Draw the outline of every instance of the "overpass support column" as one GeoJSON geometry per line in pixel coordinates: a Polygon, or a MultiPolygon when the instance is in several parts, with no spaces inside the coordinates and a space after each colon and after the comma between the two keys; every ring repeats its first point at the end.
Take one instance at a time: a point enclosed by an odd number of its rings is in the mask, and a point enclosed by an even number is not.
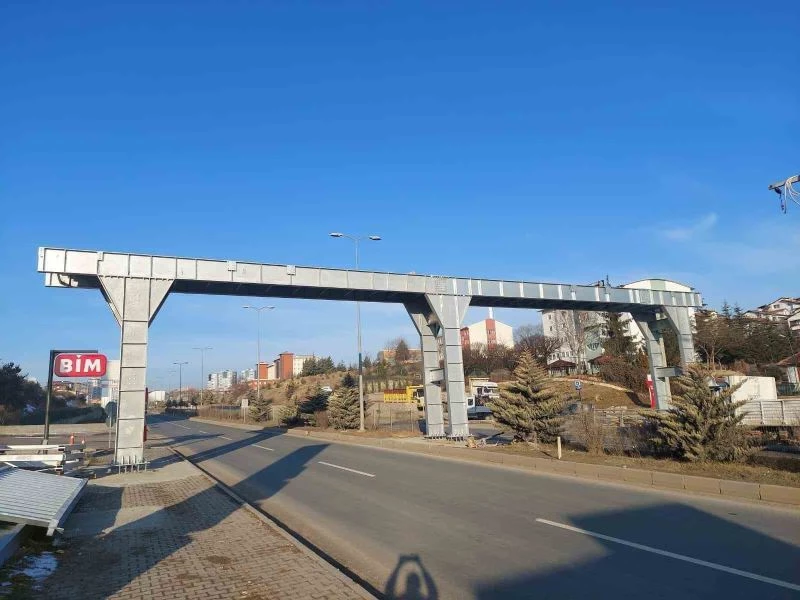
{"type": "Polygon", "coordinates": [[[448,436],[454,438],[463,438],[469,435],[464,374],[460,330],[462,323],[471,300],[471,296],[463,296],[436,294],[426,294],[426,299],[441,328],[443,341],[442,346],[444,357],[444,379],[446,383],[449,424],[448,436]]]}
{"type": "Polygon", "coordinates": [[[682,366],[685,367],[696,362],[696,357],[693,336],[693,329],[689,309],[684,307],[669,307],[665,306],[664,310],[670,324],[676,333],[681,359],[682,366]]]}
{"type": "Polygon", "coordinates": [[[437,339],[439,326],[430,308],[423,302],[417,303],[406,303],[405,307],[420,336],[423,367],[423,380],[425,399],[425,409],[426,437],[444,437],[445,433],[440,384],[443,378],[439,360],[439,349],[437,339]]]}
{"type": "Polygon", "coordinates": [[[125,464],[138,463],[144,461],[144,443],[146,379],[148,329],[169,292],[173,280],[127,277],[100,276],[102,291],[121,329],[119,389],[115,451],[115,464],[125,464]]]}
{"type": "Polygon", "coordinates": [[[644,338],[650,366],[650,374],[652,378],[657,410],[665,410],[669,408],[671,401],[669,378],[664,373],[667,366],[662,333],[655,315],[637,315],[632,315],[644,338]]]}

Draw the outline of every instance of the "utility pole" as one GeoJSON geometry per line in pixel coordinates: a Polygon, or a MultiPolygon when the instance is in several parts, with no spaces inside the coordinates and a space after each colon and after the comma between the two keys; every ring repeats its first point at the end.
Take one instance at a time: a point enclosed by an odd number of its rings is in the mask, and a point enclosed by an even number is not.
{"type": "Polygon", "coordinates": [[[800,182],[800,174],[772,184],[768,186],[768,189],[776,192],[779,196],[781,200],[781,211],[785,214],[788,210],[788,200],[800,206],[800,193],[794,189],[793,184],[800,182]]]}
{"type": "Polygon", "coordinates": [[[178,372],[179,370],[179,403],[183,402],[182,389],[182,367],[189,364],[188,361],[183,361],[177,362],[172,363],[179,367],[178,372]]]}
{"type": "Polygon", "coordinates": [[[200,404],[202,404],[203,396],[203,392],[205,388],[204,371],[204,355],[205,351],[212,350],[212,347],[205,346],[203,347],[196,347],[192,349],[200,351],[201,360],[200,365],[201,380],[200,385],[200,404]]]}
{"type": "Polygon", "coordinates": [[[257,315],[257,360],[255,373],[257,394],[255,400],[260,401],[260,382],[261,346],[261,312],[265,310],[274,310],[275,306],[268,305],[257,307],[259,306],[244,305],[242,308],[256,311],[257,315]]]}
{"type": "MultiPolygon", "coordinates": [[[[356,300],[357,327],[358,372],[359,386],[359,397],[360,431],[365,431],[365,407],[364,396],[363,373],[362,344],[361,324],[360,301],[356,300]]],[[[339,232],[334,232],[329,235],[335,238],[347,238],[353,241],[355,245],[355,262],[356,270],[359,270],[359,242],[363,240],[376,241],[380,241],[382,238],[376,235],[372,235],[364,237],[353,236],[339,232]]]]}

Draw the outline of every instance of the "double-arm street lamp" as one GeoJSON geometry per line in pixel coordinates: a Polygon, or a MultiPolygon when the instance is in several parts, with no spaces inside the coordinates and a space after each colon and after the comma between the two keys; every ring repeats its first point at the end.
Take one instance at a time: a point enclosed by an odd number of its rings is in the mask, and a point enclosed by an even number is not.
{"type": "MultiPolygon", "coordinates": [[[[357,332],[358,362],[359,394],[360,431],[365,431],[365,408],[364,397],[363,374],[362,347],[361,321],[360,310],[360,302],[356,300],[357,332]]],[[[359,270],[359,241],[380,241],[381,237],[376,235],[362,236],[364,237],[354,236],[339,232],[334,232],[329,235],[335,238],[347,238],[354,242],[355,248],[355,264],[356,270],[359,270]]]]}
{"type": "Polygon", "coordinates": [[[256,379],[256,388],[257,392],[256,399],[260,401],[260,381],[261,347],[261,312],[265,310],[274,310],[275,306],[268,305],[266,306],[258,306],[244,305],[242,308],[256,311],[258,316],[257,323],[257,359],[255,375],[256,379]]]}

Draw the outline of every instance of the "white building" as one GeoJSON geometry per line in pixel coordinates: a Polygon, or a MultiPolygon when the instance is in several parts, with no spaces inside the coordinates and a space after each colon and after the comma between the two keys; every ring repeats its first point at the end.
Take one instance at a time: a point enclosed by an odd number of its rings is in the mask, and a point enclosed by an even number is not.
{"type": "Polygon", "coordinates": [[[119,403],[120,360],[108,360],[106,374],[100,381],[101,391],[100,403],[104,409],[109,402],[119,403]]]}
{"type": "Polygon", "coordinates": [[[255,380],[256,376],[256,372],[254,368],[249,368],[251,369],[246,369],[239,371],[238,376],[238,382],[245,382],[255,380]]]}
{"type": "Polygon", "coordinates": [[[746,312],[745,315],[754,318],[759,318],[777,322],[785,321],[791,318],[800,323],[800,317],[796,317],[800,312],[800,297],[781,297],[770,303],[760,306],[757,308],[746,312]]]}
{"type": "Polygon", "coordinates": [[[209,374],[206,386],[207,390],[222,391],[226,391],[236,384],[238,379],[238,374],[236,371],[228,370],[209,374]]]}
{"type": "MultiPolygon", "coordinates": [[[[543,310],[542,315],[543,334],[548,337],[560,337],[563,341],[562,346],[548,358],[548,364],[560,360],[577,364],[581,362],[585,371],[589,371],[589,362],[603,354],[602,341],[605,334],[605,320],[604,313],[582,313],[576,316],[575,311],[555,310],[543,310]],[[575,331],[584,330],[585,343],[580,357],[576,356],[576,352],[570,347],[576,345],[574,340],[571,345],[568,340],[576,338],[575,331]]],[[[664,279],[646,279],[632,282],[620,287],[664,291],[690,292],[694,289],[682,283],[664,279]]],[[[644,344],[644,338],[638,326],[629,313],[622,313],[621,320],[625,325],[628,334],[638,346],[644,344]]],[[[694,317],[694,309],[690,309],[690,318],[694,317]]]]}
{"type": "Polygon", "coordinates": [[[790,329],[794,332],[800,333],[800,309],[799,309],[787,319],[790,329]]]}
{"type": "Polygon", "coordinates": [[[490,307],[488,318],[473,324],[461,328],[461,341],[462,347],[468,347],[477,344],[482,344],[488,348],[498,346],[504,346],[510,348],[514,346],[512,327],[493,318],[493,311],[490,307]]]}

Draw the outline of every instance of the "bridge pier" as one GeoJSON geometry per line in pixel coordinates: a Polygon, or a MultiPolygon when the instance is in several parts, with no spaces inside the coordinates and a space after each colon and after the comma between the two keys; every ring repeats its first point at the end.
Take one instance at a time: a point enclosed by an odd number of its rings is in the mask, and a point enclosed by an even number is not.
{"type": "Polygon", "coordinates": [[[676,307],[662,306],[663,317],[659,318],[659,313],[632,314],[645,339],[645,347],[648,355],[650,366],[650,373],[653,383],[657,410],[667,410],[671,404],[671,393],[669,379],[679,374],[680,370],[676,368],[670,368],[667,364],[666,354],[664,346],[663,329],[670,326],[676,334],[681,358],[680,367],[684,368],[695,361],[695,357],[692,328],[688,309],[684,307],[676,307]]]}
{"type": "Polygon", "coordinates": [[[441,332],[444,363],[444,379],[446,383],[449,424],[448,436],[452,438],[466,438],[469,434],[462,350],[461,344],[460,329],[471,300],[471,296],[461,295],[426,294],[425,298],[439,325],[441,332]]]}
{"type": "Polygon", "coordinates": [[[404,305],[420,336],[423,367],[422,380],[424,385],[426,433],[426,437],[445,437],[445,432],[440,384],[442,380],[442,371],[439,360],[439,350],[437,338],[439,327],[431,310],[424,302],[404,303],[404,305]]]}
{"type": "Polygon", "coordinates": [[[131,277],[101,276],[99,278],[104,296],[121,329],[119,396],[114,460],[116,464],[141,463],[144,459],[144,438],[146,399],[146,379],[148,332],[149,327],[166,298],[174,280],[131,277]]]}

